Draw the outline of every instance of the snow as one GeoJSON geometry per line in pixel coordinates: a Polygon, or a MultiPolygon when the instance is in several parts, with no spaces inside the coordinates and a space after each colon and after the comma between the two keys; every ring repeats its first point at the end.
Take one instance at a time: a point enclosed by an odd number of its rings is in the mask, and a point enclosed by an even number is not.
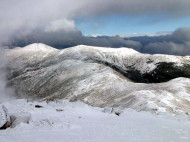
{"type": "MultiPolygon", "coordinates": [[[[35,51],[40,52],[38,51],[45,52],[49,52],[56,51],[58,50],[50,46],[40,43],[33,43],[35,44],[31,44],[27,46],[26,45],[23,49],[22,47],[21,50],[26,51],[32,51],[37,52],[35,51]]],[[[18,48],[15,48],[19,50],[19,46],[18,48]]]]}
{"type": "Polygon", "coordinates": [[[42,61],[48,57],[52,56],[60,50],[58,50],[56,49],[47,45],[40,43],[35,43],[33,44],[32,44],[22,48],[21,47],[17,47],[13,49],[6,49],[5,52],[6,53],[5,56],[8,61],[14,62],[15,66],[16,66],[15,68],[21,67],[28,62],[31,61],[34,63],[37,63],[38,61],[42,61]],[[25,59],[22,61],[18,59],[23,58],[25,59]]]}
{"type": "MultiPolygon", "coordinates": [[[[5,130],[0,130],[0,141],[3,142],[61,142],[124,142],[161,142],[165,141],[170,142],[190,142],[190,117],[181,116],[174,116],[166,114],[156,115],[146,112],[137,112],[133,110],[129,109],[124,109],[119,116],[114,114],[115,111],[109,111],[109,108],[105,108],[92,107],[85,104],[81,102],[69,102],[66,100],[57,100],[53,102],[29,102],[24,99],[19,100],[14,100],[7,102],[3,103],[7,108],[10,114],[14,113],[21,114],[26,113],[30,113],[31,117],[29,124],[22,122],[18,124],[13,128],[9,128],[5,130]],[[39,105],[43,107],[40,108],[36,108],[35,105],[39,105]]],[[[114,108],[115,110],[119,110],[119,108],[114,108]]]]}
{"type": "Polygon", "coordinates": [[[80,100],[90,105],[102,107],[107,106],[120,106],[126,108],[131,108],[140,111],[144,110],[157,113],[166,112],[177,114],[183,114],[190,113],[189,102],[190,104],[190,96],[189,92],[190,88],[190,78],[180,78],[174,79],[168,82],[154,84],[138,83],[133,82],[116,71],[116,70],[96,61],[97,60],[104,62],[108,62],[112,65],[117,65],[126,71],[129,65],[143,72],[148,72],[152,70],[156,67],[158,62],[174,62],[176,66],[180,66],[184,64],[189,65],[190,60],[189,56],[184,57],[180,56],[156,55],[142,54],[132,49],[126,48],[110,48],[96,47],[81,45],[62,50],[58,50],[43,44],[33,44],[23,48],[12,49],[6,53],[10,61],[8,64],[9,69],[6,76],[11,79],[7,82],[16,90],[18,98],[26,98],[47,100],[60,99],[67,99],[73,101],[80,100]],[[16,78],[14,75],[16,72],[16,78]]]}
{"type": "Polygon", "coordinates": [[[176,66],[188,65],[190,60],[189,56],[183,57],[178,56],[142,54],[132,49],[126,48],[113,49],[113,48],[94,47],[82,45],[62,50],[57,50],[51,47],[41,44],[33,44],[23,48],[18,48],[8,51],[6,55],[8,56],[10,61],[8,65],[13,71],[22,73],[9,81],[19,88],[17,88],[19,93],[23,91],[22,98],[33,97],[39,97],[40,101],[32,102],[25,99],[21,99],[9,101],[2,104],[6,107],[11,118],[14,122],[12,127],[5,130],[0,130],[0,142],[54,142],[126,142],[176,142],[190,142],[190,107],[189,109],[190,96],[189,92],[190,88],[190,78],[177,78],[167,82],[154,84],[134,83],[111,68],[95,61],[95,60],[104,61],[120,67],[126,71],[129,65],[143,73],[152,71],[156,67],[158,62],[174,62],[176,66]],[[80,100],[86,103],[78,102],[68,102],[71,101],[80,100]],[[68,100],[57,100],[64,98],[68,100]],[[37,105],[43,107],[34,107],[37,105]],[[42,101],[47,100],[50,102],[42,101]],[[55,101],[49,101],[55,99],[55,101]]]}
{"type": "Polygon", "coordinates": [[[148,54],[143,54],[134,50],[134,49],[123,47],[119,48],[99,47],[83,45],[79,45],[68,49],[67,50],[63,49],[61,53],[64,53],[69,50],[71,51],[69,52],[73,51],[77,52],[81,54],[80,57],[84,59],[84,55],[89,56],[95,59],[98,59],[102,61],[106,61],[113,64],[117,65],[125,69],[126,66],[131,66],[138,70],[142,73],[145,73],[153,71],[156,68],[157,64],[157,63],[164,62],[171,63],[175,63],[176,66],[184,66],[182,65],[186,63],[186,64],[190,62],[190,56],[176,56],[170,55],[156,54],[152,55],[148,54]],[[151,61],[150,62],[150,63],[147,62],[151,61]]]}
{"type": "Polygon", "coordinates": [[[45,63],[41,66],[48,64],[46,63],[51,63],[60,62],[67,59],[72,60],[78,60],[82,61],[91,60],[91,62],[96,61],[105,62],[118,66],[124,70],[126,71],[130,69],[131,68],[140,72],[141,74],[148,73],[154,70],[158,65],[158,64],[163,62],[170,63],[174,63],[175,66],[181,67],[184,65],[189,64],[190,60],[190,56],[181,56],[165,55],[157,54],[153,55],[147,54],[142,54],[132,49],[123,47],[121,48],[96,47],[92,46],[80,45],[73,47],[65,49],[59,50],[41,43],[35,43],[22,48],[17,48],[9,50],[7,50],[6,54],[7,58],[9,61],[9,66],[12,66],[15,70],[22,69],[27,67],[27,64],[34,64],[34,67],[36,64],[45,63]]]}

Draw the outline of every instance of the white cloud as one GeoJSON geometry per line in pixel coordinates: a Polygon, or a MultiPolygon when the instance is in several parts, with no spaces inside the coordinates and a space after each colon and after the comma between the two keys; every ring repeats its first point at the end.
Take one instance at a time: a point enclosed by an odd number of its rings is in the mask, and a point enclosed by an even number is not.
{"type": "Polygon", "coordinates": [[[76,28],[75,24],[73,20],[63,19],[59,19],[61,20],[57,20],[52,22],[48,25],[45,27],[45,32],[55,32],[61,30],[68,31],[72,31],[76,30],[76,28]]]}
{"type": "Polygon", "coordinates": [[[21,0],[18,1],[14,0],[0,0],[0,42],[9,40],[11,36],[17,34],[22,33],[26,34],[35,29],[42,28],[46,28],[47,31],[53,31],[61,29],[59,28],[69,31],[70,29],[73,30],[74,26],[72,19],[76,18],[94,16],[94,15],[115,14],[121,13],[126,14],[134,15],[147,14],[156,14],[160,13],[162,14],[171,15],[174,17],[181,16],[185,16],[190,14],[190,8],[189,10],[190,0],[166,0],[162,1],[154,0],[110,0],[65,0],[21,0]]]}

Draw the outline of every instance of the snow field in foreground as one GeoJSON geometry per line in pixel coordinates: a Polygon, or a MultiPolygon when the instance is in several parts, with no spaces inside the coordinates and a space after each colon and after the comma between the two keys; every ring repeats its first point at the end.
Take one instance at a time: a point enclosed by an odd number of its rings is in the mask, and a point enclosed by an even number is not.
{"type": "Polygon", "coordinates": [[[0,130],[0,141],[3,142],[166,142],[190,142],[190,118],[183,116],[174,116],[166,114],[156,115],[152,114],[148,112],[137,112],[130,109],[120,110],[116,112],[122,112],[119,116],[114,113],[114,110],[107,108],[106,109],[102,108],[92,107],[85,104],[81,102],[69,102],[65,100],[60,100],[53,102],[45,103],[47,102],[28,102],[24,98],[19,100],[13,100],[2,104],[8,109],[8,113],[16,116],[30,113],[31,116],[29,124],[25,123],[19,123],[13,128],[9,128],[5,130],[0,130]]]}

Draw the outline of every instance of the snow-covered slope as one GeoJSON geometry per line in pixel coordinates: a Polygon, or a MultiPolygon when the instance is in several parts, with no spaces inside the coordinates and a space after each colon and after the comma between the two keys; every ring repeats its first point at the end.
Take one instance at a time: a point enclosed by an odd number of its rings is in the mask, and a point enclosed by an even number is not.
{"type": "Polygon", "coordinates": [[[88,46],[82,45],[62,50],[58,50],[43,44],[34,44],[21,48],[17,48],[8,52],[7,55],[14,63],[16,67],[12,66],[10,68],[14,67],[15,69],[14,73],[17,73],[21,67],[18,68],[19,65],[25,65],[26,69],[30,69],[32,65],[36,65],[39,63],[38,67],[46,67],[50,65],[62,62],[66,60],[78,60],[89,63],[93,62],[94,63],[103,64],[110,67],[115,70],[116,70],[125,76],[136,82],[141,82],[150,83],[168,81],[177,77],[190,77],[190,73],[188,71],[190,68],[190,56],[183,56],[161,55],[157,54],[157,55],[142,54],[132,49],[126,48],[105,48],[88,46]]]}
{"type": "Polygon", "coordinates": [[[103,107],[108,106],[131,108],[139,111],[144,110],[155,112],[160,112],[165,111],[173,113],[184,113],[188,114],[190,111],[190,79],[185,77],[190,77],[190,57],[173,56],[165,55],[154,55],[142,54],[133,50],[134,49],[122,48],[117,49],[86,46],[82,45],[62,50],[58,50],[43,44],[33,44],[22,48],[18,48],[9,50],[5,53],[8,59],[7,73],[8,71],[8,85],[15,88],[16,94],[19,97],[39,98],[43,100],[66,99],[73,101],[80,100],[91,105],[103,107]],[[180,76],[181,78],[173,79],[180,76]],[[158,82],[165,82],[163,83],[156,83],[158,82]]]}
{"type": "Polygon", "coordinates": [[[91,107],[81,102],[69,102],[65,100],[59,100],[52,102],[47,103],[45,102],[29,102],[23,99],[21,100],[17,100],[6,102],[2,105],[6,106],[10,115],[16,115],[18,116],[30,113],[31,117],[30,121],[26,123],[27,122],[16,123],[15,128],[9,128],[0,132],[0,141],[3,142],[72,142],[168,142],[190,142],[190,122],[188,117],[180,116],[174,117],[170,115],[154,115],[150,113],[146,112],[137,112],[133,110],[129,109],[124,109],[118,117],[115,113],[110,113],[106,107],[106,109],[102,108],[91,107]],[[36,105],[41,106],[41,108],[35,107],[36,105]]]}

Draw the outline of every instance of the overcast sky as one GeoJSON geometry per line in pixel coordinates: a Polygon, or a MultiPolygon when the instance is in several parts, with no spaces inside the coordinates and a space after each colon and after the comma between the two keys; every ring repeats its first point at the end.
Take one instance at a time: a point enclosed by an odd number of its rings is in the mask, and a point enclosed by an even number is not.
{"type": "MultiPolygon", "coordinates": [[[[69,46],[80,44],[100,45],[99,41],[86,38],[84,35],[93,34],[107,35],[134,34],[132,33],[141,34],[172,31],[173,32],[179,28],[183,28],[181,33],[186,33],[190,31],[182,27],[190,27],[190,0],[17,0],[0,0],[0,43],[3,44],[8,43],[9,45],[17,43],[25,45],[26,43],[39,42],[43,42],[50,45],[69,46]]],[[[121,42],[122,44],[126,42],[118,38],[114,38],[114,41],[121,42]]],[[[114,44],[107,41],[100,41],[104,43],[110,43],[108,45],[112,46],[114,44]]],[[[131,41],[126,43],[133,43],[131,41]]],[[[174,43],[174,40],[170,41],[174,43]]]]}

